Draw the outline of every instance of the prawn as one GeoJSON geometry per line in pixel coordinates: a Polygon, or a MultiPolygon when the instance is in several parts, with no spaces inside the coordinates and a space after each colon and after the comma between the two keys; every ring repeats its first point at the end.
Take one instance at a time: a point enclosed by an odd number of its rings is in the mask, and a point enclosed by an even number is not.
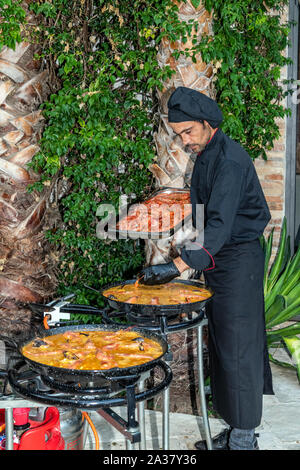
{"type": "Polygon", "coordinates": [[[102,349],[98,349],[95,354],[96,358],[100,360],[101,361],[113,360],[113,356],[108,353],[104,351],[103,353],[102,349]]]}
{"type": "Polygon", "coordinates": [[[71,331],[66,331],[68,332],[63,333],[63,337],[64,337],[68,339],[76,339],[80,338],[80,333],[71,331]]]}
{"type": "Polygon", "coordinates": [[[96,349],[96,347],[92,340],[88,339],[84,345],[84,348],[90,351],[92,351],[96,349]]]}
{"type": "Polygon", "coordinates": [[[97,350],[96,354],[95,354],[97,359],[101,362],[101,368],[104,369],[109,369],[118,365],[111,355],[105,352],[100,351],[102,350],[97,350]]]}
{"type": "Polygon", "coordinates": [[[116,349],[118,346],[118,344],[116,343],[110,343],[106,345],[101,348],[103,351],[112,350],[116,349]]]}
{"type": "Polygon", "coordinates": [[[118,356],[126,358],[127,357],[129,358],[130,356],[135,358],[136,359],[145,359],[145,363],[147,359],[152,360],[153,360],[153,356],[149,355],[136,353],[137,352],[131,353],[124,353],[120,352],[119,354],[118,352],[118,356]]]}

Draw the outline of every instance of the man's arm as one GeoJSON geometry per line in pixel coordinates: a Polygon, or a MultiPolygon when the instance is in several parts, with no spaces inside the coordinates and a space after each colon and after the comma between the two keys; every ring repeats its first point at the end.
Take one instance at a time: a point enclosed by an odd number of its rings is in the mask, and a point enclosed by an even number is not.
{"type": "MultiPolygon", "coordinates": [[[[200,271],[206,268],[210,265],[214,255],[218,253],[222,247],[230,238],[234,221],[236,216],[240,201],[240,197],[244,180],[244,174],[243,170],[236,162],[229,160],[224,160],[220,165],[214,180],[211,194],[206,209],[206,226],[204,230],[204,239],[203,246],[196,241],[190,242],[182,249],[180,257],[183,262],[189,267],[200,271]]],[[[178,265],[184,267],[184,265],[178,262],[178,265]]]]}
{"type": "Polygon", "coordinates": [[[241,192],[244,180],[244,174],[242,169],[236,162],[225,160],[220,165],[214,180],[211,195],[206,210],[206,226],[204,230],[204,247],[196,241],[188,243],[181,251],[181,256],[176,258],[169,263],[150,266],[146,268],[139,273],[141,283],[152,285],[166,283],[178,276],[188,268],[192,268],[196,270],[201,271],[208,267],[213,259],[213,257],[222,247],[230,237],[234,220],[239,206],[241,192]]]}

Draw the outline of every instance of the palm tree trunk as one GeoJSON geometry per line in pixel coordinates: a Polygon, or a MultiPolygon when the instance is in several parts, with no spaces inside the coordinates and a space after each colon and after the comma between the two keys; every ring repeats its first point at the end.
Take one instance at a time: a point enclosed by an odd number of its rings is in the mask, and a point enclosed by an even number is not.
{"type": "MultiPolygon", "coordinates": [[[[182,54],[177,61],[171,56],[175,49],[183,50],[191,46],[191,39],[184,44],[178,42],[174,44],[165,39],[161,43],[158,53],[158,60],[162,67],[168,65],[176,72],[169,81],[165,83],[162,92],[158,92],[160,115],[160,122],[158,131],[155,136],[155,140],[157,152],[157,160],[149,169],[154,175],[157,188],[167,186],[177,188],[189,187],[195,156],[185,153],[179,142],[174,141],[172,137],[172,129],[168,126],[167,115],[167,102],[172,92],[179,86],[183,86],[195,89],[214,99],[215,97],[213,79],[215,70],[212,64],[205,64],[199,54],[195,63],[182,54]]],[[[197,342],[195,330],[189,330],[174,334],[168,336],[173,355],[172,368],[174,376],[170,389],[170,408],[172,412],[198,413],[200,409],[198,387],[198,370],[196,366],[197,360],[197,342]]],[[[167,262],[174,256],[176,246],[185,239],[183,231],[179,230],[174,236],[167,239],[146,241],[146,264],[155,264],[167,262]]],[[[211,15],[205,9],[201,2],[197,9],[189,1],[179,4],[179,18],[184,21],[197,20],[198,26],[197,36],[200,42],[202,35],[212,34],[211,15]]],[[[189,279],[195,272],[191,269],[186,271],[181,275],[181,279],[189,279]]],[[[208,373],[208,357],[206,351],[204,361],[205,377],[208,373]]],[[[187,233],[192,231],[191,222],[188,228],[187,233]]],[[[203,344],[207,344],[206,330],[203,344]]],[[[154,406],[158,406],[160,398],[158,397],[154,406]]]]}
{"type": "MultiPolygon", "coordinates": [[[[34,58],[39,49],[38,45],[25,40],[13,50],[5,47],[0,52],[0,249],[0,322],[2,334],[14,335],[29,329],[31,324],[31,312],[25,304],[32,302],[43,302],[55,292],[56,284],[55,268],[57,255],[51,252],[44,235],[45,229],[55,224],[55,217],[48,203],[50,187],[46,187],[42,192],[28,192],[28,185],[38,180],[39,176],[27,166],[39,149],[39,141],[43,127],[43,117],[39,108],[49,93],[48,74],[41,66],[41,62],[34,58]]],[[[29,15],[28,22],[32,25],[35,19],[29,15]]],[[[24,30],[23,37],[27,36],[24,30]]]]}
{"type": "MultiPolygon", "coordinates": [[[[175,72],[169,80],[163,84],[163,90],[158,92],[160,120],[158,131],[155,135],[155,139],[157,154],[157,160],[149,168],[154,175],[157,188],[167,187],[182,188],[189,186],[195,158],[183,150],[180,143],[172,138],[172,129],[168,126],[167,115],[167,102],[173,91],[179,86],[192,88],[209,96],[215,98],[213,82],[214,70],[213,65],[204,63],[199,53],[196,57],[196,63],[191,58],[181,55],[177,61],[172,55],[175,50],[183,51],[192,47],[192,36],[186,43],[180,42],[173,43],[166,39],[162,40],[158,53],[158,61],[162,67],[169,65],[175,72]]],[[[198,23],[197,39],[200,41],[203,35],[212,35],[212,15],[207,12],[201,2],[197,8],[192,5],[191,0],[179,4],[179,20],[187,22],[192,19],[198,23]]],[[[169,261],[176,245],[183,241],[183,233],[180,229],[172,238],[156,241],[150,240],[146,242],[146,264],[156,264],[169,261]]],[[[194,271],[187,269],[181,278],[189,278],[194,271]]],[[[188,234],[192,229],[191,223],[187,229],[188,234]]]]}

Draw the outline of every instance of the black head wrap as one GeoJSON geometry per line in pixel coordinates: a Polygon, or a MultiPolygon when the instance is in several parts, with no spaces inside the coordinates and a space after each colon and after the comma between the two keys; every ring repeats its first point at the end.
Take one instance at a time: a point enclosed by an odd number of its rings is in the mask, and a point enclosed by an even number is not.
{"type": "Polygon", "coordinates": [[[223,117],[221,110],[216,102],[202,93],[192,89],[184,87],[178,87],[172,94],[168,102],[168,121],[174,123],[188,121],[200,121],[205,120],[210,124],[212,128],[217,128],[222,123],[223,117]]]}

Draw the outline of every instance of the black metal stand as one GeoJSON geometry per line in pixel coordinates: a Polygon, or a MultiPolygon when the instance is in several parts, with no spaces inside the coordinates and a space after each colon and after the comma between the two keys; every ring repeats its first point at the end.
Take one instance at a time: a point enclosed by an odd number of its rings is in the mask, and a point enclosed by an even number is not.
{"type": "MultiPolygon", "coordinates": [[[[168,322],[168,316],[164,314],[163,310],[155,317],[145,317],[138,315],[115,311],[111,311],[104,309],[102,316],[103,320],[108,324],[118,325],[113,319],[126,316],[126,318],[137,326],[143,326],[145,329],[158,332],[167,340],[167,335],[177,332],[193,328],[197,328],[197,345],[198,365],[199,391],[205,437],[208,450],[212,450],[212,443],[206,403],[204,379],[203,354],[203,326],[207,325],[207,321],[204,310],[195,313],[196,317],[172,324],[168,322]]],[[[169,388],[166,388],[163,393],[163,427],[162,431],[163,437],[163,450],[169,450],[170,439],[169,426],[169,404],[170,400],[169,393],[169,388]]],[[[145,426],[145,420],[144,416],[145,412],[144,403],[139,403],[139,420],[142,425],[142,436],[140,446],[140,450],[146,449],[145,426]]],[[[165,358],[166,362],[170,366],[173,359],[173,355],[170,346],[165,358]]],[[[145,386],[142,381],[139,386],[141,389],[145,386]]]]}
{"type": "Polygon", "coordinates": [[[8,430],[7,439],[7,450],[13,450],[13,445],[12,441],[13,435],[13,429],[12,418],[13,408],[24,407],[33,407],[40,403],[49,406],[60,406],[64,407],[77,408],[83,411],[96,411],[126,437],[126,446],[129,450],[132,444],[141,442],[141,436],[140,425],[136,418],[136,404],[142,403],[167,389],[172,379],[172,370],[166,363],[160,360],[154,365],[164,372],[164,378],[159,383],[148,390],[139,390],[137,394],[135,390],[136,385],[145,380],[150,375],[150,371],[144,373],[139,376],[116,377],[123,382],[125,392],[125,396],[118,396],[104,395],[108,391],[104,388],[100,388],[92,387],[81,390],[72,384],[59,384],[59,391],[52,388],[58,384],[53,379],[38,376],[34,377],[34,372],[30,370],[20,373],[14,368],[8,369],[7,374],[8,380],[12,389],[18,395],[13,395],[0,397],[0,408],[6,408],[7,430],[8,430]],[[127,405],[127,422],[110,408],[127,405]]]}

